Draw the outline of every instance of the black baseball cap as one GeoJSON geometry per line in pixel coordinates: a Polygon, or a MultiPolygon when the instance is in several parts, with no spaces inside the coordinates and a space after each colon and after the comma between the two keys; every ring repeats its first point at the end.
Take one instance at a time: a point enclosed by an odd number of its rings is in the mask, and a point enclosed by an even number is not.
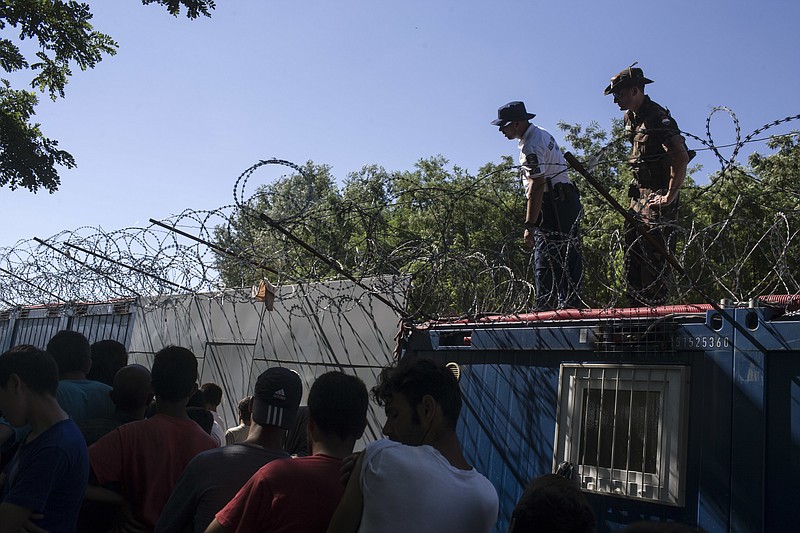
{"type": "Polygon", "coordinates": [[[273,367],[262,373],[257,379],[254,390],[252,412],[252,420],[262,426],[271,425],[286,429],[290,428],[294,422],[302,396],[302,382],[298,374],[292,370],[282,367],[273,367]]]}

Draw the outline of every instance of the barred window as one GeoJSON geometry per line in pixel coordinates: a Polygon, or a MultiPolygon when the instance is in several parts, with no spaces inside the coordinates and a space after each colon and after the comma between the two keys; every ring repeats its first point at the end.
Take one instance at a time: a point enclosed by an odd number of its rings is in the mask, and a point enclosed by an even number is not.
{"type": "Polygon", "coordinates": [[[653,500],[682,506],[684,495],[686,431],[686,410],[688,399],[688,367],[659,365],[611,365],[563,364],[561,370],[554,464],[564,461],[575,463],[582,490],[640,499],[653,500]]]}

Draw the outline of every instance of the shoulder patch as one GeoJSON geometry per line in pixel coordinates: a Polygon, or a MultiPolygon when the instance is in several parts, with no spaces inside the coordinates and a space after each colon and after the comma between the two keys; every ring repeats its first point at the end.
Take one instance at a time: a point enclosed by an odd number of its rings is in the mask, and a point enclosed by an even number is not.
{"type": "Polygon", "coordinates": [[[553,137],[551,135],[550,140],[548,147],[548,151],[552,151],[555,145],[555,141],[553,137]]]}
{"type": "Polygon", "coordinates": [[[533,174],[540,174],[541,171],[537,155],[534,152],[529,154],[525,154],[525,167],[533,174]]]}

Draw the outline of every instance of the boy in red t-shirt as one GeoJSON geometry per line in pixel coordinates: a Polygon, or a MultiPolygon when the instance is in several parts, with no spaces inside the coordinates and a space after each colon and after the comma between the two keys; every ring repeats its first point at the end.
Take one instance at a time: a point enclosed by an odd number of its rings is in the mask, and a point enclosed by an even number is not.
{"type": "Polygon", "coordinates": [[[357,377],[334,371],[324,374],[317,379],[311,388],[308,399],[309,415],[307,426],[312,456],[273,461],[264,466],[248,481],[231,502],[218,513],[205,533],[262,531],[267,532],[324,533],[344,491],[339,476],[342,459],[350,455],[356,442],[362,435],[366,425],[368,394],[364,383],[357,377]]]}
{"type": "Polygon", "coordinates": [[[156,353],[151,371],[153,391],[157,407],[157,414],[149,419],[124,424],[99,440],[89,448],[89,457],[94,481],[87,491],[87,498],[121,504],[121,510],[131,510],[134,521],[149,530],[154,528],[177,480],[190,460],[199,453],[217,446],[216,442],[186,414],[186,404],[197,389],[197,360],[189,349],[171,345],[156,353]]]}

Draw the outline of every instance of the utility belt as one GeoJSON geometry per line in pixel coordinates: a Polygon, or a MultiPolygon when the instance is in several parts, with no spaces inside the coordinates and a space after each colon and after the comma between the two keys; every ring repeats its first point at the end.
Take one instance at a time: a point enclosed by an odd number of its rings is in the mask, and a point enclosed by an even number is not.
{"type": "Polygon", "coordinates": [[[633,198],[637,197],[633,194],[633,189],[637,189],[637,196],[639,188],[656,190],[669,188],[670,172],[670,166],[667,158],[662,158],[652,161],[637,161],[631,163],[631,167],[634,177],[628,192],[628,196],[633,198]]]}
{"type": "Polygon", "coordinates": [[[549,190],[544,192],[545,199],[548,201],[558,201],[563,202],[572,197],[572,195],[578,195],[577,189],[572,182],[561,182],[553,184],[548,179],[549,190]]]}
{"type": "Polygon", "coordinates": [[[637,200],[641,198],[646,198],[651,194],[649,193],[654,193],[662,195],[667,193],[668,189],[666,187],[662,188],[654,188],[646,187],[638,183],[635,180],[630,183],[628,190],[628,197],[637,200]]]}
{"type": "Polygon", "coordinates": [[[635,178],[630,182],[627,195],[631,198],[640,198],[642,188],[651,191],[664,191],[669,189],[669,177],[665,180],[654,180],[651,176],[647,175],[643,180],[641,174],[635,174],[635,178]]]}

